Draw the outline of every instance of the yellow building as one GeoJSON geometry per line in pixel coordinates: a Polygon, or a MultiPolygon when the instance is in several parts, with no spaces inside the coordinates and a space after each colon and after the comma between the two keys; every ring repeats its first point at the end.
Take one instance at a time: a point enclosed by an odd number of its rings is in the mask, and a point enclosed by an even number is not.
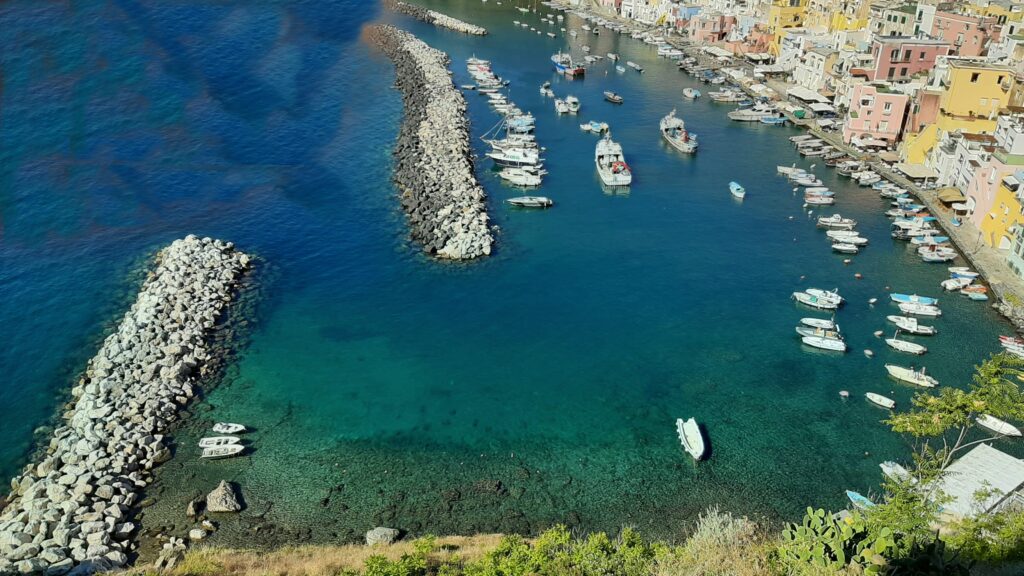
{"type": "Polygon", "coordinates": [[[1000,183],[990,211],[981,221],[980,226],[983,241],[991,247],[1001,250],[1010,250],[1018,227],[1024,225],[1024,209],[1017,195],[1019,184],[1014,176],[1003,179],[1000,183]]]}
{"type": "Polygon", "coordinates": [[[868,25],[869,3],[861,1],[849,0],[807,0],[806,14],[804,20],[804,26],[813,30],[820,31],[837,32],[866,29],[868,25]]]}
{"type": "Polygon", "coordinates": [[[1019,10],[1014,11],[1007,7],[999,4],[983,2],[965,4],[962,8],[963,12],[974,16],[987,17],[993,17],[997,18],[997,23],[1004,24],[1007,22],[1020,22],[1024,16],[1024,11],[1019,10]]]}
{"type": "Polygon", "coordinates": [[[808,0],[773,0],[768,12],[768,28],[773,36],[772,44],[769,49],[772,54],[779,55],[779,45],[786,29],[803,27],[806,15],[808,0]]]}
{"type": "Polygon", "coordinates": [[[932,148],[940,141],[944,133],[959,130],[965,133],[992,133],[995,129],[998,112],[1009,105],[1014,82],[1014,73],[1011,68],[968,60],[951,58],[945,71],[940,71],[942,91],[939,101],[939,108],[934,122],[919,132],[906,137],[901,151],[904,161],[913,164],[923,164],[932,148]]]}

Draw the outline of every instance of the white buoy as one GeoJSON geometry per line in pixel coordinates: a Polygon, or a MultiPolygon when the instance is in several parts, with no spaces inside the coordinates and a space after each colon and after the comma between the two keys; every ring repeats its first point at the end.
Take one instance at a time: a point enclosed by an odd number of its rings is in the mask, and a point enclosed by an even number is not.
{"type": "Polygon", "coordinates": [[[848,398],[849,396],[849,392],[845,390],[841,390],[839,393],[840,397],[843,398],[848,398]]]}

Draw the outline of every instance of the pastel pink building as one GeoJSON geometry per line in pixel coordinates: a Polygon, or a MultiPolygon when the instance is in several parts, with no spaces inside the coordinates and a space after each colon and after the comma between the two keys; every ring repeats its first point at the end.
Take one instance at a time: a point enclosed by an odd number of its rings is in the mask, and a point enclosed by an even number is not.
{"type": "Polygon", "coordinates": [[[934,16],[931,36],[947,41],[952,47],[952,54],[967,57],[980,56],[986,52],[990,40],[999,40],[999,27],[996,17],[983,17],[949,12],[937,11],[934,16]]]}
{"type": "Polygon", "coordinates": [[[849,144],[854,137],[861,139],[872,138],[886,141],[893,146],[899,139],[901,133],[909,99],[908,95],[889,92],[883,86],[868,84],[858,84],[853,89],[849,109],[843,127],[843,141],[849,144]]]}
{"type": "Polygon", "coordinates": [[[688,32],[690,40],[695,43],[714,43],[723,41],[728,35],[730,31],[736,24],[736,18],[733,16],[728,16],[718,13],[712,13],[708,14],[699,14],[690,19],[688,26],[688,32]]]}
{"type": "Polygon", "coordinates": [[[872,43],[871,52],[874,58],[874,68],[865,70],[867,78],[871,80],[906,81],[919,74],[926,73],[934,67],[937,57],[950,54],[950,43],[945,40],[936,40],[910,37],[888,36],[890,37],[876,36],[872,43]]]}

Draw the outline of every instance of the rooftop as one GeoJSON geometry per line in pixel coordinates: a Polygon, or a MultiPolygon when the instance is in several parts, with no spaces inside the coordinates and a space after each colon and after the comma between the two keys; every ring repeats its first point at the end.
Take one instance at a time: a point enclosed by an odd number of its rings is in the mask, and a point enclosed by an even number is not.
{"type": "Polygon", "coordinates": [[[909,36],[879,36],[874,38],[873,42],[877,42],[883,44],[906,44],[929,45],[943,45],[948,46],[949,42],[939,39],[924,38],[909,36]]]}
{"type": "Polygon", "coordinates": [[[954,68],[973,69],[999,70],[1011,73],[1013,72],[1013,68],[1003,65],[999,65],[976,60],[963,59],[957,58],[949,58],[947,61],[949,66],[954,68]]]}
{"type": "Polygon", "coordinates": [[[1010,495],[1024,485],[1024,461],[984,444],[980,444],[948,467],[940,483],[942,491],[953,499],[944,506],[944,512],[961,517],[972,516],[980,512],[987,512],[997,507],[1010,495]],[[980,501],[975,497],[980,491],[995,492],[980,501]]]}

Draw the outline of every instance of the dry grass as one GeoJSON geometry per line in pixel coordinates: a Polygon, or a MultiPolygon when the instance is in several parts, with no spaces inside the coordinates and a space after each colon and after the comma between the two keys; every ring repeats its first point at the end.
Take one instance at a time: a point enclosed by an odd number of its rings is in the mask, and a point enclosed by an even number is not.
{"type": "Polygon", "coordinates": [[[736,517],[729,513],[722,513],[715,507],[700,515],[695,531],[680,548],[658,562],[655,572],[656,576],[773,576],[779,574],[777,566],[772,566],[768,559],[771,546],[770,538],[753,522],[744,517],[736,517]]]}
{"type": "MultiPolygon", "coordinates": [[[[412,554],[414,550],[411,542],[399,542],[389,546],[368,547],[363,545],[311,546],[288,547],[267,551],[226,549],[213,547],[197,547],[189,550],[184,561],[171,572],[169,576],[334,576],[343,570],[358,571],[363,568],[365,560],[372,555],[379,555],[395,560],[406,554],[412,554]]],[[[466,537],[456,536],[436,538],[437,551],[431,556],[439,561],[455,555],[464,560],[476,560],[495,547],[501,539],[501,535],[479,535],[466,537]]],[[[135,576],[147,574],[146,567],[140,567],[133,570],[120,573],[115,576],[135,576]]]]}

